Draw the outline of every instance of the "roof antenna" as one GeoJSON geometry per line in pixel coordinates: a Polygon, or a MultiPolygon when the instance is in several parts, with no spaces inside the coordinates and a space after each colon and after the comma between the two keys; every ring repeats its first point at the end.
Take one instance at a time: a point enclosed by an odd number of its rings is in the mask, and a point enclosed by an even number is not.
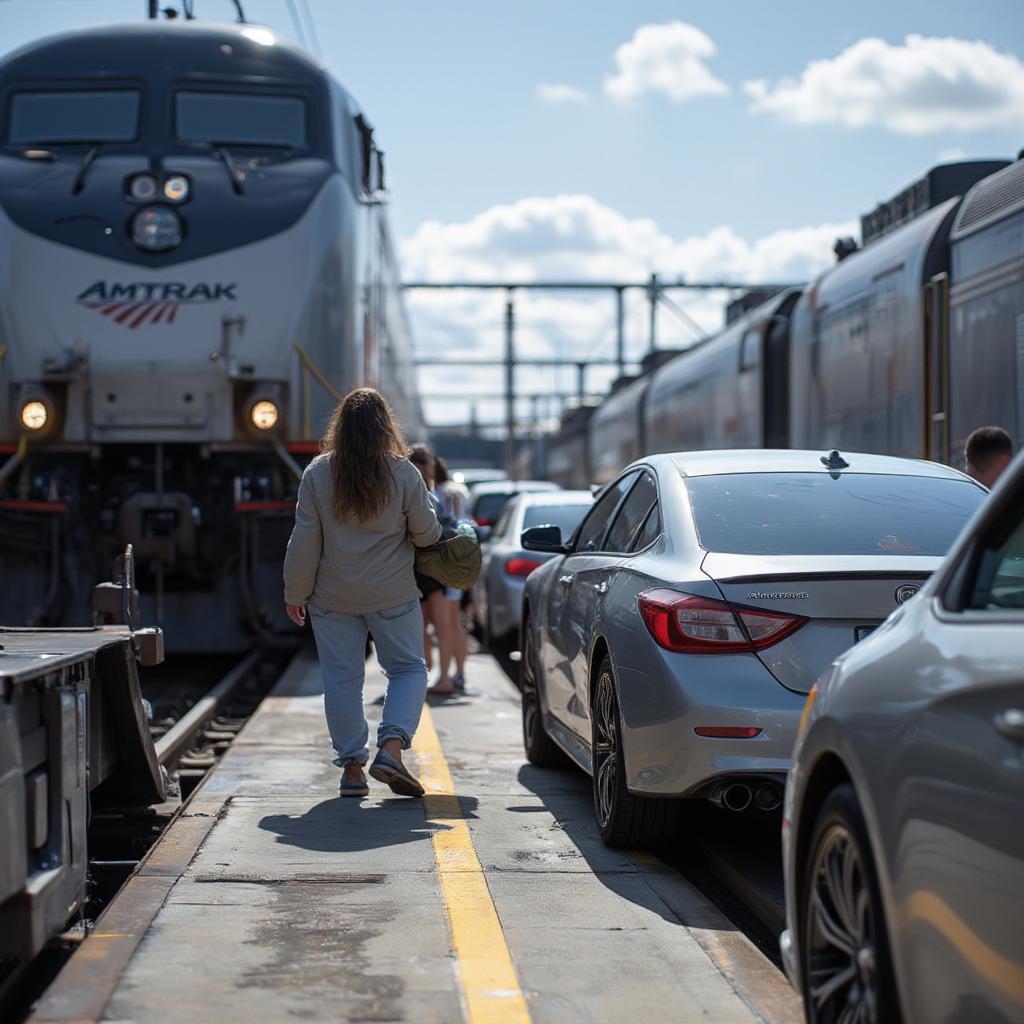
{"type": "Polygon", "coordinates": [[[820,457],[820,461],[828,470],[836,470],[848,468],[849,464],[841,455],[838,450],[833,450],[827,454],[829,455],[820,457]]]}

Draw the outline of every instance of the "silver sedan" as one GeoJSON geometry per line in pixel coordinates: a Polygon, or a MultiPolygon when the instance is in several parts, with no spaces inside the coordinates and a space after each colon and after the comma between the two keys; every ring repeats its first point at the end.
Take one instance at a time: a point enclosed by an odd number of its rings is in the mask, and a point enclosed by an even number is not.
{"type": "Polygon", "coordinates": [[[556,525],[566,537],[571,535],[592,503],[592,494],[588,491],[553,491],[518,494],[504,507],[493,530],[482,547],[482,573],[471,591],[474,619],[479,633],[489,646],[508,647],[518,641],[523,596],[527,576],[552,556],[523,550],[520,539],[523,530],[540,525],[556,525]]]}
{"type": "Polygon", "coordinates": [[[786,451],[711,451],[652,456],[632,465],[606,487],[570,541],[543,526],[524,533],[524,548],[556,553],[527,579],[523,626],[523,729],[528,760],[552,765],[565,753],[593,776],[595,813],[602,838],[611,845],[652,844],[669,836],[681,797],[707,797],[738,811],[753,803],[764,810],[778,808],[805,697],[818,676],[837,655],[876,628],[898,604],[922,586],[987,492],[958,471],[934,464],[872,455],[786,451]]]}
{"type": "Polygon", "coordinates": [[[788,927],[781,943],[788,975],[804,995],[808,1021],[923,1022],[1024,1022],[1024,932],[1020,911],[1024,882],[1024,459],[1021,455],[948,557],[915,599],[899,608],[868,641],[851,649],[830,668],[812,692],[788,787],[783,827],[788,927]]]}

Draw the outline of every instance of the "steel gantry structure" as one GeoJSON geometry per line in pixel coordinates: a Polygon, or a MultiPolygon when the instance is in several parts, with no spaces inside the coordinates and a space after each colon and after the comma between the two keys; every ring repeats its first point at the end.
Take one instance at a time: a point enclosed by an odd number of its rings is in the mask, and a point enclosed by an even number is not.
{"type": "Polygon", "coordinates": [[[646,281],[577,281],[555,280],[528,281],[413,281],[402,283],[403,290],[470,290],[501,291],[505,292],[504,327],[504,352],[502,358],[469,358],[417,357],[416,366],[502,367],[504,371],[504,393],[507,454],[511,457],[516,431],[516,406],[515,373],[517,366],[554,367],[575,367],[577,371],[577,397],[582,401],[586,396],[586,369],[590,366],[616,366],[621,377],[626,371],[628,361],[625,354],[625,293],[630,290],[643,290],[648,300],[648,354],[657,349],[657,309],[660,302],[696,334],[698,342],[707,336],[694,320],[665,293],[674,290],[711,291],[764,291],[766,295],[793,286],[788,283],[751,283],[722,280],[694,282],[681,277],[665,281],[653,272],[646,281]],[[616,297],[616,352],[613,358],[576,359],[553,357],[518,357],[515,344],[515,296],[518,291],[555,291],[610,292],[616,297]]]}

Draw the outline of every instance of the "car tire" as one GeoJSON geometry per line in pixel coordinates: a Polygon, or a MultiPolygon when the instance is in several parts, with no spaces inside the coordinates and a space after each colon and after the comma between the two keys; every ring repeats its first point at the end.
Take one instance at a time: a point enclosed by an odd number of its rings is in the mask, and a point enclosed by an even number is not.
{"type": "Polygon", "coordinates": [[[866,1021],[900,1024],[901,1019],[881,896],[866,824],[852,785],[842,784],[830,793],[817,814],[800,884],[800,978],[808,1024],[827,1024],[860,1005],[866,1021]],[[817,981],[811,984],[812,970],[817,981]]]}
{"type": "Polygon", "coordinates": [[[627,787],[621,738],[622,730],[611,657],[605,656],[599,668],[595,686],[592,713],[592,780],[595,817],[602,841],[611,847],[656,847],[669,840],[678,826],[679,801],[638,796],[630,793],[627,787]]]}
{"type": "Polygon", "coordinates": [[[531,634],[531,626],[528,620],[523,623],[523,646],[521,666],[521,694],[523,741],[527,762],[538,767],[563,767],[567,762],[566,756],[545,731],[539,695],[535,656],[535,646],[531,634]]]}

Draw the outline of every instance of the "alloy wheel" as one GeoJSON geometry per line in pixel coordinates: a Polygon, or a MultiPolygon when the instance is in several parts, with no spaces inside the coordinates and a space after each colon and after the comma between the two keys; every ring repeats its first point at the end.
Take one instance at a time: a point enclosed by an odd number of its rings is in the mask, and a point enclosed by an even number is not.
{"type": "Polygon", "coordinates": [[[845,826],[835,823],[822,836],[815,854],[807,918],[809,1019],[818,1024],[878,1024],[879,991],[878,986],[876,929],[868,878],[856,843],[845,826]]]}
{"type": "Polygon", "coordinates": [[[606,826],[613,814],[617,780],[619,750],[617,706],[612,678],[608,672],[602,672],[598,680],[594,709],[594,774],[598,822],[602,828],[606,826]]]}

